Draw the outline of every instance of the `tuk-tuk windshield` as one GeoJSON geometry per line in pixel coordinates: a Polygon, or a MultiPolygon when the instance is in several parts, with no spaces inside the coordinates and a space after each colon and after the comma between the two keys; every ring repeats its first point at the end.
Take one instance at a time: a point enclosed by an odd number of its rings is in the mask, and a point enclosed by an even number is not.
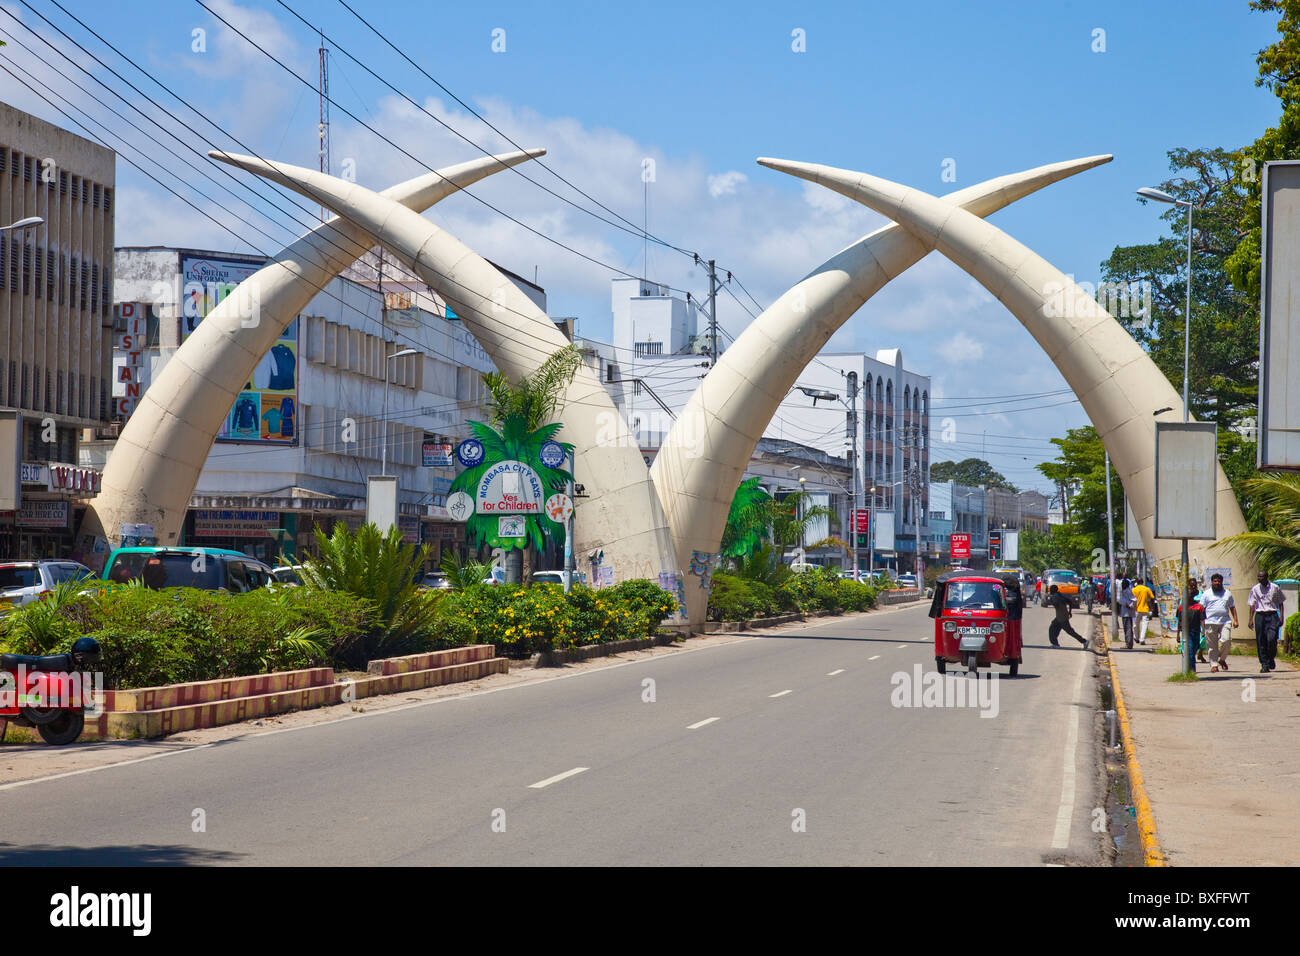
{"type": "Polygon", "coordinates": [[[960,610],[1006,610],[1003,585],[997,583],[978,581],[952,581],[947,584],[945,596],[945,608],[960,610]]]}

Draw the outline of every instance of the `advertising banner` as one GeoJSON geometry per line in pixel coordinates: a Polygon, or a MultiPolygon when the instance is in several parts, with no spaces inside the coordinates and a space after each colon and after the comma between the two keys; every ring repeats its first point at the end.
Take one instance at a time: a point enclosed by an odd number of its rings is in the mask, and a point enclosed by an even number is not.
{"type": "Polygon", "coordinates": [[[953,562],[964,562],[970,560],[970,535],[967,533],[954,533],[950,535],[950,557],[953,562]]]}
{"type": "MultiPolygon", "coordinates": [[[[217,441],[274,445],[296,445],[298,432],[298,319],[294,318],[260,362],[238,397],[217,436],[217,441]]],[[[263,267],[261,263],[205,257],[181,257],[182,295],[181,337],[183,342],[196,328],[199,322],[230,295],[238,295],[239,283],[263,267]]],[[[241,304],[241,314],[246,313],[249,325],[261,321],[260,303],[249,301],[241,304]]]]}
{"type": "Polygon", "coordinates": [[[453,444],[434,441],[424,441],[422,445],[422,467],[452,467],[454,463],[454,448],[453,444]]]}

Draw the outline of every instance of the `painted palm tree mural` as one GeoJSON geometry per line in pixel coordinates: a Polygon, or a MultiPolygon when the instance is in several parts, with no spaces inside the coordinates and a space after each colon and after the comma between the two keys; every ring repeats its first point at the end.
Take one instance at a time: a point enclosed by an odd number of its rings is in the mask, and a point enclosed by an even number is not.
{"type": "MultiPolygon", "coordinates": [[[[533,374],[513,383],[500,371],[483,374],[491,423],[469,421],[472,437],[482,445],[481,462],[466,469],[452,482],[451,493],[463,492],[479,503],[485,478],[491,482],[505,463],[518,463],[521,467],[509,471],[518,477],[523,495],[544,502],[552,495],[564,492],[573,474],[562,465],[546,465],[542,451],[563,425],[551,420],[562,409],[562,397],[581,364],[581,354],[571,345],[552,354],[533,374]],[[527,487],[535,480],[541,487],[537,489],[527,487]]],[[[545,550],[547,538],[562,546],[566,529],[539,508],[537,512],[507,516],[522,522],[523,536],[501,535],[502,529],[517,521],[503,522],[503,515],[476,512],[467,520],[467,536],[469,544],[510,551],[545,550]]],[[[559,442],[567,461],[572,461],[573,445],[559,442]]]]}
{"type": "MultiPolygon", "coordinates": [[[[504,463],[517,462],[527,467],[540,479],[543,491],[540,497],[543,502],[552,495],[564,492],[572,476],[564,467],[549,467],[542,462],[541,449],[562,427],[562,423],[552,423],[530,430],[523,416],[511,414],[505,417],[498,428],[486,423],[472,421],[468,423],[474,438],[483,445],[483,463],[466,469],[452,481],[451,492],[465,492],[477,501],[484,478],[504,463]]],[[[501,536],[503,515],[474,513],[467,520],[467,537],[471,545],[509,550],[531,547],[539,551],[545,550],[547,536],[562,546],[564,538],[564,525],[550,519],[543,510],[536,514],[510,515],[523,521],[523,537],[501,536]]],[[[561,442],[567,460],[571,460],[573,446],[561,442]]],[[[532,478],[525,472],[519,472],[525,485],[532,478]]]]}
{"type": "Polygon", "coordinates": [[[753,477],[741,482],[732,500],[721,544],[721,553],[724,558],[738,560],[748,557],[763,543],[770,539],[772,519],[772,497],[759,486],[759,477],[753,477]]]}

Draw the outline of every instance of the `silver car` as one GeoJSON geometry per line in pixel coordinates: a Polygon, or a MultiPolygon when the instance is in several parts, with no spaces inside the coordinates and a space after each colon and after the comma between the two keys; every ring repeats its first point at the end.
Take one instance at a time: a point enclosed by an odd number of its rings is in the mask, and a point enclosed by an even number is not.
{"type": "Polygon", "coordinates": [[[33,560],[0,562],[0,610],[10,607],[17,607],[37,600],[41,594],[50,591],[57,585],[69,581],[96,577],[91,569],[74,561],[59,559],[35,559],[33,560]]]}

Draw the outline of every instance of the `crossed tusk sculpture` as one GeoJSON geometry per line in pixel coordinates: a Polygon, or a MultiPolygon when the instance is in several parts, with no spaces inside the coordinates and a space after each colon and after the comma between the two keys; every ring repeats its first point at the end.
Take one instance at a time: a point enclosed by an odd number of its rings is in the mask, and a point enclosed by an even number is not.
{"type": "MultiPolygon", "coordinates": [[[[565,393],[563,438],[575,445],[575,469],[589,496],[577,513],[574,554],[602,551],[617,580],[646,577],[676,589],[683,606],[681,623],[702,624],[729,504],[761,435],[802,371],[831,337],[877,290],[936,248],[1005,304],[1052,359],[1085,408],[1117,467],[1149,554],[1158,560],[1176,558],[1180,543],[1154,539],[1154,408],[1169,407],[1181,414],[1181,398],[1122,326],[1060,271],[982,218],[1045,186],[1111,160],[1102,155],[1043,166],[998,178],[939,197],[861,173],[799,162],[760,158],[761,165],[820,183],[894,220],[836,254],[793,286],[748,326],[705,377],[667,434],[652,467],[647,470],[634,437],[594,372],[583,365],[565,393]]],[[[477,160],[423,175],[379,193],[314,170],[217,151],[209,155],[295,190],[337,214],[280,252],[203,320],[143,396],[105,470],[101,493],[89,503],[81,533],[119,540],[121,523],[152,524],[159,544],[175,544],[198,476],[226,413],[267,349],[319,290],[378,241],[448,301],[499,369],[514,381],[531,373],[567,341],[550,319],[492,265],[419,213],[489,174],[545,153],[537,148],[477,160]],[[251,324],[241,303],[258,302],[258,320],[251,324]]],[[[1220,467],[1217,502],[1220,539],[1246,529],[1235,497],[1220,467]]],[[[1253,567],[1201,548],[1193,556],[1203,566],[1232,567],[1234,588],[1253,580],[1253,567]]]]}

